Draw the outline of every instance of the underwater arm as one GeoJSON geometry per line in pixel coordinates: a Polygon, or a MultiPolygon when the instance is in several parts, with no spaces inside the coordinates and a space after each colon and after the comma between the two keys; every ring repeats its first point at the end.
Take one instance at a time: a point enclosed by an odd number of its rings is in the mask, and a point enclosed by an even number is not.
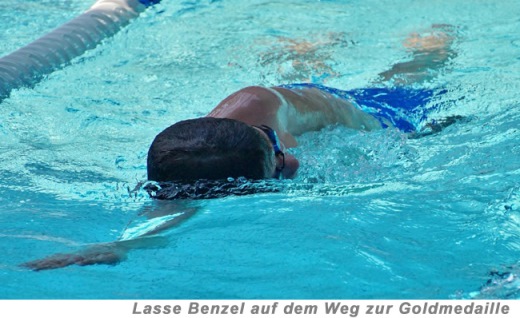
{"type": "Polygon", "coordinates": [[[112,242],[95,244],[76,252],[55,254],[41,259],[24,263],[19,266],[36,271],[61,268],[73,265],[77,265],[82,266],[100,264],[114,265],[126,259],[128,252],[135,249],[157,248],[166,246],[168,243],[168,239],[155,235],[180,224],[188,219],[196,213],[197,207],[184,208],[182,212],[176,210],[172,211],[170,201],[163,205],[158,201],[159,207],[151,211],[150,219],[138,226],[126,229],[119,240],[112,242]]]}
{"type": "Polygon", "coordinates": [[[128,246],[121,241],[117,241],[109,243],[96,244],[78,252],[70,253],[56,254],[40,259],[21,264],[20,266],[36,271],[61,268],[72,265],[78,265],[83,266],[97,264],[108,264],[113,265],[118,263],[126,258],[126,254],[128,250],[128,246]]]}

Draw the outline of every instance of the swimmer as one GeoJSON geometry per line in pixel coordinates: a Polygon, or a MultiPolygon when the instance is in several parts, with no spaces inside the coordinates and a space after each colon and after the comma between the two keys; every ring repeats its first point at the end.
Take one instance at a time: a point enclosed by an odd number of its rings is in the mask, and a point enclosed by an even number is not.
{"type": "MultiPolygon", "coordinates": [[[[298,160],[289,150],[297,145],[296,137],[306,132],[319,130],[329,125],[340,124],[353,129],[366,131],[394,127],[413,134],[416,128],[412,120],[397,118],[396,107],[404,106],[412,113],[424,106],[435,93],[428,91],[408,89],[401,85],[426,79],[430,73],[424,70],[440,67],[455,55],[450,51],[451,39],[446,33],[439,31],[424,37],[415,34],[404,44],[412,51],[412,61],[397,64],[387,71],[380,74],[381,81],[394,81],[398,88],[375,88],[347,91],[343,91],[319,85],[307,84],[297,84],[268,87],[253,86],[244,88],[225,98],[205,117],[181,121],[167,128],[156,136],[149,149],[147,163],[148,180],[162,182],[176,181],[186,183],[194,182],[200,179],[211,180],[244,177],[250,179],[295,178],[299,165],[298,160]],[[380,103],[390,106],[381,108],[380,103]]],[[[192,216],[197,211],[196,207],[170,201],[153,212],[151,218],[173,216],[159,226],[130,239],[124,238],[114,242],[94,245],[75,253],[53,255],[43,259],[26,263],[21,266],[34,270],[54,269],[71,265],[115,264],[124,259],[128,250],[157,246],[157,232],[177,225],[192,216]],[[171,205],[180,204],[180,208],[171,205]]]]}
{"type": "Polygon", "coordinates": [[[350,103],[334,96],[315,87],[287,88],[281,86],[269,88],[254,86],[242,89],[226,98],[205,117],[183,121],[172,125],[157,136],[149,149],[147,165],[148,179],[155,181],[176,181],[191,182],[201,179],[220,179],[244,177],[248,179],[283,178],[293,178],[296,174],[299,164],[297,159],[289,153],[288,149],[298,146],[295,137],[307,131],[319,130],[331,124],[341,124],[354,129],[367,130],[380,129],[381,125],[374,117],[355,107],[350,103]]]}
{"type": "MultiPolygon", "coordinates": [[[[344,91],[314,84],[295,84],[272,87],[246,87],[232,94],[219,103],[206,117],[187,120],[176,123],[157,135],[148,152],[147,167],[148,179],[152,181],[192,182],[202,179],[216,180],[220,179],[244,177],[248,179],[295,178],[300,163],[288,150],[297,146],[296,137],[306,132],[319,130],[329,125],[338,124],[354,129],[367,131],[389,127],[396,127],[407,133],[417,134],[415,120],[425,119],[424,106],[437,94],[443,93],[430,90],[406,88],[403,84],[416,83],[427,78],[433,69],[441,67],[454,55],[450,48],[453,39],[443,30],[449,26],[434,25],[431,32],[425,36],[414,33],[404,42],[405,47],[412,52],[413,57],[411,61],[397,64],[387,71],[380,74],[381,81],[394,81],[394,88],[373,88],[344,91]]],[[[312,47],[306,44],[301,50],[312,47]]]]}

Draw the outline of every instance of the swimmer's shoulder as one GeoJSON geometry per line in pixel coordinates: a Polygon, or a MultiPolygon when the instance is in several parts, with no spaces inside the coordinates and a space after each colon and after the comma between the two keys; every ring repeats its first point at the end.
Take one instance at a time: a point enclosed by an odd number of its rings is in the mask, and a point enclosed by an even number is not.
{"type": "Polygon", "coordinates": [[[298,89],[291,89],[279,86],[268,87],[260,86],[248,86],[237,91],[225,98],[217,107],[244,107],[248,108],[253,107],[260,107],[264,109],[278,110],[279,108],[295,99],[301,98],[313,91],[305,89],[300,92],[298,89]]]}
{"type": "Polygon", "coordinates": [[[277,92],[270,88],[259,86],[250,86],[241,89],[233,93],[220,102],[208,115],[209,117],[224,118],[229,118],[239,120],[251,125],[272,124],[283,102],[283,98],[277,92]]]}

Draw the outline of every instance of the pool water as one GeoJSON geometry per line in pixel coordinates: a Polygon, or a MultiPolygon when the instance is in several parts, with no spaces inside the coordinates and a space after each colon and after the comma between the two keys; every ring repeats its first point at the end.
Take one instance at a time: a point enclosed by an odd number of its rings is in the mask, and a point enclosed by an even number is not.
{"type": "MultiPolygon", "coordinates": [[[[185,1],[163,0],[102,45],[74,60],[71,65],[48,76],[35,87],[16,90],[0,104],[0,288],[0,298],[117,299],[220,298],[330,298],[412,298],[520,298],[520,59],[520,4],[516,1],[472,1],[471,11],[464,0],[406,0],[381,2],[376,0],[314,1],[225,0],[185,1]],[[199,210],[190,220],[158,236],[168,243],[131,251],[125,261],[117,265],[73,266],[58,270],[31,272],[17,265],[52,254],[75,251],[92,244],[117,240],[128,225],[138,223],[143,210],[171,208],[172,203],[151,200],[145,190],[134,190],[146,177],[146,152],[155,135],[175,121],[205,115],[225,96],[247,85],[272,85],[309,81],[345,89],[368,87],[380,72],[410,57],[401,44],[411,32],[425,32],[436,22],[455,26],[457,56],[425,88],[445,87],[448,91],[443,104],[432,116],[432,120],[458,114],[467,118],[434,135],[414,140],[392,129],[364,133],[336,126],[301,136],[296,154],[303,164],[297,180],[284,181],[284,192],[198,201],[199,210]]],[[[90,8],[92,0],[22,1],[2,5],[0,24],[1,55],[7,54],[90,8]]]]}

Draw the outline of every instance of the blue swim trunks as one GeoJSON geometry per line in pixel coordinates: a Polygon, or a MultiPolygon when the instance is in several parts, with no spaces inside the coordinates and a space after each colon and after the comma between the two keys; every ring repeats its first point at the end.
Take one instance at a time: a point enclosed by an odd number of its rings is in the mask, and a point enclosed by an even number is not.
{"type": "Polygon", "coordinates": [[[418,131],[427,120],[429,114],[439,108],[439,103],[433,103],[434,99],[446,93],[445,89],[432,90],[403,87],[383,88],[365,88],[350,90],[341,90],[317,84],[305,83],[298,83],[279,86],[287,89],[316,88],[348,101],[363,111],[370,114],[379,120],[383,127],[388,127],[387,121],[391,122],[394,126],[404,132],[411,132],[418,131]]]}

